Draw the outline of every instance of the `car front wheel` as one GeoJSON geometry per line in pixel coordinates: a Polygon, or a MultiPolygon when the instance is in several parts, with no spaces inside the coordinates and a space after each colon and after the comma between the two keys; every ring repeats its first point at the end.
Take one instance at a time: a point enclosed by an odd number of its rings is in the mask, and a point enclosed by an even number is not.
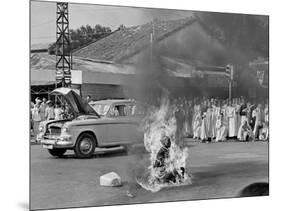
{"type": "Polygon", "coordinates": [[[96,146],[96,140],[94,136],[88,133],[83,133],[85,134],[80,135],[77,141],[74,149],[75,153],[78,158],[89,158],[93,156],[96,146]]]}
{"type": "Polygon", "coordinates": [[[48,149],[49,153],[53,156],[58,157],[62,157],[66,151],[66,149],[48,149]]]}

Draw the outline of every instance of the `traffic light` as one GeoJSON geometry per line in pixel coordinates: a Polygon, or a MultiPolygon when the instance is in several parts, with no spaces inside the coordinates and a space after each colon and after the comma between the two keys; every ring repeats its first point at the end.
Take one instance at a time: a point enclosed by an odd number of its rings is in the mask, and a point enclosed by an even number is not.
{"type": "Polygon", "coordinates": [[[233,65],[228,64],[225,69],[226,72],[230,78],[230,80],[233,80],[234,78],[234,70],[233,65]]]}

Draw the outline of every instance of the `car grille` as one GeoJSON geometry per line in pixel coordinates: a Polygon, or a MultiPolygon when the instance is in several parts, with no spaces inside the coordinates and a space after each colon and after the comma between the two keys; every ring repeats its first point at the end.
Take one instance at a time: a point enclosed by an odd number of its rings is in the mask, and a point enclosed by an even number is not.
{"type": "Polygon", "coordinates": [[[46,134],[49,135],[60,135],[61,133],[61,128],[59,127],[50,127],[47,132],[46,134]]]}

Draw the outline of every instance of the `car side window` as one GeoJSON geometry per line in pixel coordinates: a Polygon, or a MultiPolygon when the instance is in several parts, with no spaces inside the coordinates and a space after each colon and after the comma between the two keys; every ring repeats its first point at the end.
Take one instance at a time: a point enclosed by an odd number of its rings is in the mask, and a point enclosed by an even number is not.
{"type": "Polygon", "coordinates": [[[127,116],[126,109],[126,105],[114,105],[110,110],[110,116],[113,117],[122,117],[127,116]]]}
{"type": "Polygon", "coordinates": [[[135,105],[131,104],[127,104],[129,105],[126,105],[125,110],[126,116],[133,116],[134,115],[135,105]]]}
{"type": "Polygon", "coordinates": [[[133,103],[131,104],[126,105],[125,110],[126,116],[143,116],[145,113],[144,107],[142,105],[133,103]]]}

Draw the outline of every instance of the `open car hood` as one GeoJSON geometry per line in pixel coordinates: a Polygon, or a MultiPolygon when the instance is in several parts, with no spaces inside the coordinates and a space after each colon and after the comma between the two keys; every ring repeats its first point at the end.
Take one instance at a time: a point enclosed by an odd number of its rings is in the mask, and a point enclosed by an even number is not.
{"type": "Polygon", "coordinates": [[[72,109],[73,111],[76,115],[85,114],[89,114],[96,115],[98,118],[99,116],[96,112],[88,103],[84,102],[83,101],[81,97],[72,89],[68,88],[65,88],[61,87],[63,88],[58,88],[51,92],[52,95],[60,95],[64,97],[64,98],[72,109]]]}

